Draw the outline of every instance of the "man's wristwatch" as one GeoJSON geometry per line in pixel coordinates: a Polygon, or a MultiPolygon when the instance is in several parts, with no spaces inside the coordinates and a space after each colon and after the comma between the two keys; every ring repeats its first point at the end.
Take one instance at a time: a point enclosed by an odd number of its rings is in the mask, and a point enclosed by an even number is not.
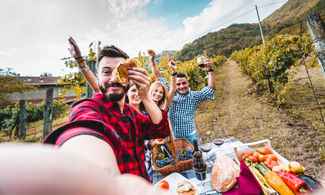
{"type": "Polygon", "coordinates": [[[213,72],[215,70],[212,68],[208,70],[206,71],[208,72],[213,72]]]}
{"type": "Polygon", "coordinates": [[[84,71],[85,72],[89,70],[89,67],[85,64],[86,65],[78,66],[78,67],[80,71],[84,71]]]}
{"type": "Polygon", "coordinates": [[[171,76],[176,76],[177,74],[177,72],[173,73],[172,72],[171,76]]]}

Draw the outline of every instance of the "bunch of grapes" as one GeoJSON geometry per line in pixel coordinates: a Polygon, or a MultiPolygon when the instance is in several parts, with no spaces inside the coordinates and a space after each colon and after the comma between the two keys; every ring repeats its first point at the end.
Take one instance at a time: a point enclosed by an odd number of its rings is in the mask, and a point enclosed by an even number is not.
{"type": "Polygon", "coordinates": [[[192,158],[193,150],[189,148],[187,148],[184,153],[184,155],[183,159],[186,160],[191,159],[192,158]]]}
{"type": "Polygon", "coordinates": [[[177,151],[176,155],[178,160],[178,161],[182,161],[183,157],[182,156],[182,152],[181,151],[177,151]]]}
{"type": "Polygon", "coordinates": [[[181,151],[177,151],[177,153],[176,153],[178,161],[182,161],[187,160],[192,158],[192,156],[193,150],[189,148],[186,149],[181,151]]]}
{"type": "Polygon", "coordinates": [[[156,166],[160,168],[164,167],[165,166],[170,164],[170,161],[168,160],[157,160],[156,162],[156,166]]]}
{"type": "Polygon", "coordinates": [[[171,158],[169,158],[164,155],[164,153],[160,152],[158,152],[156,159],[156,166],[158,166],[160,168],[170,164],[175,165],[174,155],[171,155],[171,158]]]}

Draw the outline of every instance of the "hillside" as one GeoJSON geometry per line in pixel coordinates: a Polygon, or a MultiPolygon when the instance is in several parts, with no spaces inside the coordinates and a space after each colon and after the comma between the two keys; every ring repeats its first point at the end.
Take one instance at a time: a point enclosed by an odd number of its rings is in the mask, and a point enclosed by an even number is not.
{"type": "Polygon", "coordinates": [[[263,20],[262,24],[266,32],[273,37],[274,35],[287,33],[292,34],[299,34],[300,30],[300,21],[303,21],[303,31],[307,33],[307,29],[305,23],[305,18],[313,12],[319,12],[321,16],[325,16],[325,0],[310,0],[306,1],[298,0],[290,0],[281,7],[281,8],[277,10],[263,20]]]}
{"type": "Polygon", "coordinates": [[[217,55],[222,55],[229,56],[233,51],[252,46],[261,43],[261,39],[258,35],[260,34],[259,30],[259,26],[256,24],[234,24],[226,28],[221,30],[217,32],[212,33],[208,33],[208,34],[198,39],[191,43],[184,46],[180,51],[175,54],[174,58],[181,61],[191,60],[196,56],[202,54],[206,51],[208,56],[217,55]]]}
{"type": "MultiPolygon", "coordinates": [[[[261,43],[261,39],[258,24],[233,24],[226,28],[213,33],[209,33],[195,40],[191,43],[187,44],[179,51],[175,54],[174,59],[182,61],[193,59],[196,56],[202,54],[206,51],[208,55],[224,55],[228,57],[233,51],[240,50],[242,48],[250,47],[261,43]]],[[[272,38],[276,35],[286,33],[293,34],[297,34],[300,32],[299,21],[304,20],[311,13],[317,11],[323,16],[325,16],[325,0],[310,0],[306,1],[302,0],[290,0],[262,21],[263,30],[266,38],[272,38]]],[[[305,23],[303,21],[303,31],[307,31],[305,23]]]]}

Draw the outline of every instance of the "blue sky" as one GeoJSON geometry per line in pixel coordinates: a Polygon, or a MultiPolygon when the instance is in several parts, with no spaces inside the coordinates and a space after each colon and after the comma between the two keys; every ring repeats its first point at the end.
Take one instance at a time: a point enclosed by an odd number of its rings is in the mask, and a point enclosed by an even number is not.
{"type": "Polygon", "coordinates": [[[65,67],[61,58],[70,56],[68,49],[69,45],[67,40],[69,36],[73,36],[80,47],[83,54],[88,53],[88,46],[90,42],[100,40],[104,44],[113,44],[124,50],[132,57],[136,57],[139,51],[145,52],[149,49],[153,49],[158,53],[164,50],[180,50],[184,45],[209,32],[217,31],[234,23],[257,23],[255,4],[259,7],[261,19],[266,17],[284,4],[287,0],[165,0],[36,0],[2,0],[0,4],[0,22],[1,26],[0,37],[0,68],[11,67],[14,71],[23,75],[32,75],[37,76],[41,73],[48,72],[62,76],[72,70],[65,67]]]}
{"type": "Polygon", "coordinates": [[[181,28],[183,20],[188,17],[199,15],[205,7],[207,7],[211,0],[157,0],[155,1],[151,1],[148,5],[144,7],[144,9],[147,13],[148,16],[151,16],[155,18],[164,18],[166,22],[166,26],[167,25],[171,28],[181,28]]]}

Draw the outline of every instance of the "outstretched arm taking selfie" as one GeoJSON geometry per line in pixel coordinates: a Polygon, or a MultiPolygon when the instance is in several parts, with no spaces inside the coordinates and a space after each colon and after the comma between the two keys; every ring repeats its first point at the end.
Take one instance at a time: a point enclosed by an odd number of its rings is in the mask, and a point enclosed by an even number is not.
{"type": "Polygon", "coordinates": [[[87,82],[91,87],[95,93],[99,93],[100,91],[99,89],[97,80],[95,76],[91,70],[90,70],[81,54],[80,50],[77,44],[73,38],[71,36],[69,39],[70,46],[69,51],[71,55],[77,62],[80,70],[87,82]]]}
{"type": "Polygon", "coordinates": [[[162,76],[157,67],[155,60],[156,53],[152,50],[148,50],[149,56],[150,64],[152,68],[152,73],[153,73],[156,80],[162,76]]]}
{"type": "Polygon", "coordinates": [[[30,195],[42,195],[47,194],[51,195],[62,194],[73,194],[84,195],[95,194],[148,195],[155,194],[160,195],[168,193],[153,187],[141,177],[128,174],[120,175],[115,175],[108,171],[104,170],[93,163],[70,153],[49,145],[31,144],[0,144],[0,154],[1,158],[0,165],[0,195],[7,195],[19,194],[30,195]]]}
{"type": "Polygon", "coordinates": [[[60,148],[60,149],[64,151],[78,156],[97,165],[99,167],[104,169],[109,172],[110,172],[114,175],[120,175],[120,173],[116,159],[115,155],[111,146],[107,142],[92,135],[78,135],[66,141],[60,148]]]}

